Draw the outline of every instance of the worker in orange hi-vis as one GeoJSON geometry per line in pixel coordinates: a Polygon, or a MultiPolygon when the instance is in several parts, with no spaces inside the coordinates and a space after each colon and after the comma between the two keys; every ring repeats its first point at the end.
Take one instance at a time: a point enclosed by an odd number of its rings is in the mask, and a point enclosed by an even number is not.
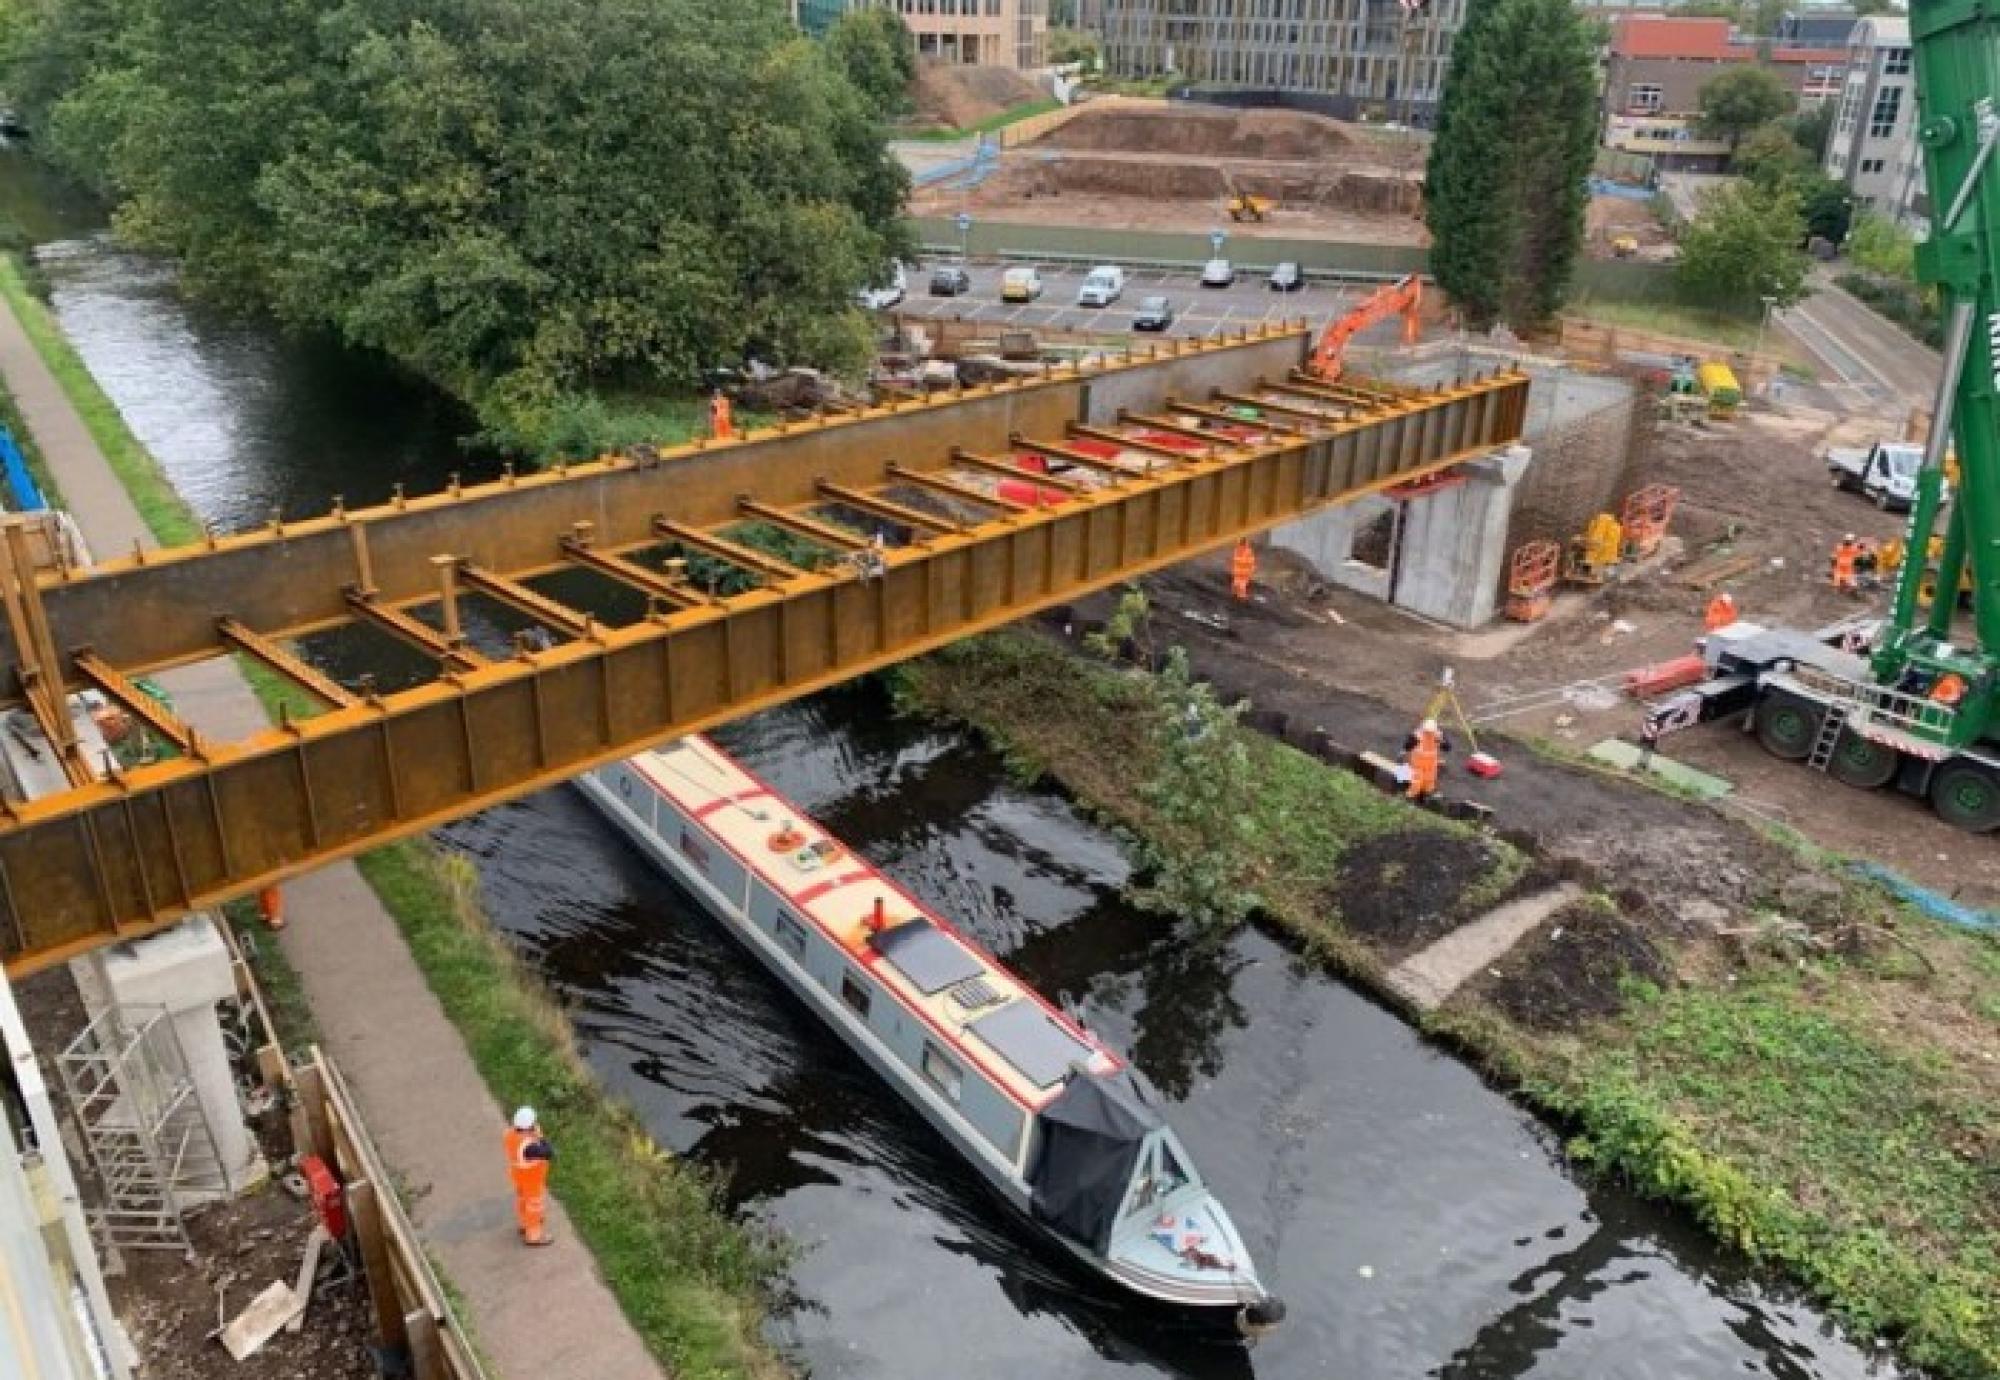
{"type": "Polygon", "coordinates": [[[1964,697],[1967,686],[1965,679],[1956,673],[1946,672],[1937,678],[1929,690],[1927,697],[1933,702],[1948,708],[1955,708],[1964,697]]]}
{"type": "Polygon", "coordinates": [[[260,919],[267,928],[273,931],[282,930],[285,926],[284,901],[282,889],[275,884],[261,889],[257,896],[257,906],[260,919]]]}
{"type": "Polygon", "coordinates": [[[515,1198],[517,1220],[522,1239],[527,1246],[544,1246],[552,1240],[545,1228],[546,1180],[555,1152],[541,1130],[534,1108],[523,1106],[514,1113],[511,1126],[504,1139],[515,1198]]]}
{"type": "Polygon", "coordinates": [[[1257,562],[1256,556],[1247,538],[1238,541],[1232,554],[1230,568],[1232,596],[1237,600],[1242,601],[1249,599],[1250,585],[1255,573],[1257,562]]]}
{"type": "Polygon", "coordinates": [[[1442,755],[1450,751],[1451,746],[1434,719],[1426,718],[1405,742],[1406,762],[1410,773],[1406,793],[1411,801],[1420,801],[1436,792],[1442,755]]]}
{"type": "Polygon", "coordinates": [[[710,434],[713,439],[730,439],[733,435],[733,420],[731,403],[725,393],[718,389],[712,395],[709,406],[710,434]]]}
{"type": "Polygon", "coordinates": [[[1726,590],[1718,592],[1709,602],[1704,612],[1704,631],[1713,632],[1732,624],[1738,620],[1737,605],[1732,595],[1726,590]]]}
{"type": "Polygon", "coordinates": [[[1859,542],[1853,533],[1848,533],[1834,549],[1832,560],[1832,583],[1835,589],[1847,593],[1858,593],[1857,564],[1861,549],[1859,542]]]}

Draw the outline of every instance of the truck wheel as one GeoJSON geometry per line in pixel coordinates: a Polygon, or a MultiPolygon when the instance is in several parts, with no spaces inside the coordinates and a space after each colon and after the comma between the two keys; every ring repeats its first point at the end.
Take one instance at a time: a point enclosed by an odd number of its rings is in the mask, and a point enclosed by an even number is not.
{"type": "Polygon", "coordinates": [[[1970,832],[1983,833],[2000,829],[2000,776],[1982,765],[1965,759],[1944,763],[1935,773],[1929,790],[1934,811],[1947,823],[1970,832]]]}
{"type": "Polygon", "coordinates": [[[1884,489],[1877,492],[1874,496],[1874,502],[1878,510],[1885,512],[1890,510],[1893,501],[1888,491],[1884,489]]]}
{"type": "Polygon", "coordinates": [[[1759,740],[1772,755],[1785,760],[1802,760],[1808,757],[1819,733],[1824,711],[1817,705],[1784,692],[1774,692],[1758,703],[1755,713],[1755,726],[1759,740]]]}
{"type": "Polygon", "coordinates": [[[1863,790],[1874,790],[1886,785],[1894,776],[1899,764],[1899,755],[1896,750],[1870,740],[1850,730],[1843,729],[1828,767],[1829,773],[1845,784],[1863,790]]]}

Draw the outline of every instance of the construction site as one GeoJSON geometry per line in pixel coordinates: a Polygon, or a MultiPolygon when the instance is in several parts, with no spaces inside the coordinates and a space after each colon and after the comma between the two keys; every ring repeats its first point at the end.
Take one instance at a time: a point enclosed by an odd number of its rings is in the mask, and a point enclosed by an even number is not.
{"type": "MultiPolygon", "coordinates": [[[[1993,1265],[2000,1256],[2000,667],[1992,362],[1971,319],[1991,284],[2000,192],[1988,176],[1968,252],[1941,260],[1953,342],[1944,357],[1850,341],[1837,369],[1797,316],[1751,352],[1592,324],[1533,341],[1464,334],[1422,274],[1318,283],[1325,312],[1208,315],[1146,338],[1105,301],[1088,327],[882,305],[866,382],[790,367],[716,372],[695,435],[532,469],[480,452],[384,367],[186,308],[150,262],[83,225],[41,246],[49,299],[0,302],[0,370],[26,445],[1,444],[0,655],[0,1041],[10,1058],[0,1150],[0,1340],[37,1380],[778,1376],[1314,1376],[1991,1376],[2000,1362],[1993,1265]],[[161,525],[110,451],[143,452],[184,526],[161,525]],[[108,452],[86,413],[132,429],[108,452]]],[[[1421,143],[1309,115],[1105,102],[1050,118],[988,161],[920,188],[913,210],[1065,225],[1232,230],[1421,246],[1421,143]]],[[[1969,123],[1938,154],[1972,189],[1993,148],[1969,123]]],[[[923,115],[958,127],[984,116],[940,87],[923,115]]],[[[1642,218],[1597,211],[1602,252],[1642,218]]],[[[1165,265],[1161,295],[1199,295],[1185,265],[1165,265]]],[[[976,265],[982,283],[1033,270],[1011,259],[976,265]]]]}

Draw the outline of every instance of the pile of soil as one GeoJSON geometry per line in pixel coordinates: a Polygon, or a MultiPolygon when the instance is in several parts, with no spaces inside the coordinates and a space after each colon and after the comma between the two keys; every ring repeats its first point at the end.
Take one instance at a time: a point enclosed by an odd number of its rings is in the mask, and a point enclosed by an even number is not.
{"type": "Polygon", "coordinates": [[[1349,148],[1353,142],[1336,121],[1316,115],[1280,110],[1231,110],[1202,107],[1145,108],[1110,107],[1096,110],[1088,109],[1037,142],[1052,147],[1106,152],[1165,153],[1193,158],[1218,157],[1282,160],[1308,160],[1334,156],[1349,148]]]}
{"type": "Polygon", "coordinates": [[[1123,158],[1090,155],[1070,157],[1045,156],[1031,163],[1010,164],[996,180],[1006,195],[1024,198],[1073,196],[1223,202],[1233,191],[1270,198],[1284,208],[1323,207],[1364,214],[1413,214],[1420,204],[1420,187],[1414,180],[1381,173],[1321,170],[1308,167],[1231,170],[1218,164],[1190,162],[1174,158],[1123,158]]]}
{"type": "Polygon", "coordinates": [[[1630,979],[1665,983],[1670,966],[1636,923],[1587,899],[1563,908],[1478,978],[1476,991],[1521,1026],[1544,1031],[1570,1028],[1581,1021],[1614,1015],[1623,1009],[1630,979]]]}
{"type": "Polygon", "coordinates": [[[912,91],[916,124],[962,128],[1046,97],[1048,93],[1031,79],[1011,67],[932,65],[921,68],[912,91]]]}
{"type": "Polygon", "coordinates": [[[1461,898],[1499,863],[1494,842],[1480,837],[1441,834],[1427,828],[1388,832],[1349,846],[1342,858],[1339,879],[1330,898],[1346,928],[1375,940],[1394,957],[1424,947],[1470,918],[1462,913],[1461,898]]]}

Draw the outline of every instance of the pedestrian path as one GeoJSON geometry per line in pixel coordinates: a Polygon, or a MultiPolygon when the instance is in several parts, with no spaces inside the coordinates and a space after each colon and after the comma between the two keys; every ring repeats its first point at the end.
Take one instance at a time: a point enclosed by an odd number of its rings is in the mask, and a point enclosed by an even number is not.
{"type": "Polygon", "coordinates": [[[1431,1011],[1448,999],[1463,983],[1502,957],[1544,920],[1584,894],[1579,886],[1564,883],[1500,906],[1443,937],[1393,968],[1386,978],[1387,985],[1422,1011],[1431,1011]]]}
{"type": "MultiPolygon", "coordinates": [[[[283,949],[298,973],[328,1051],[343,1071],[431,1254],[464,1301],[467,1323],[496,1380],[646,1380],[664,1375],[627,1321],[556,1201],[549,1204],[553,1246],[531,1251],[518,1244],[502,1144],[507,1121],[410,955],[395,922],[352,864],[341,861],[289,884],[283,949]]],[[[131,500],[4,298],[0,300],[0,370],[64,500],[94,552],[103,555],[154,544],[131,500]]],[[[231,662],[219,661],[158,676],[192,723],[217,735],[243,736],[269,725],[261,707],[231,662]]],[[[560,1151],[561,1124],[548,1129],[560,1151]]]]}

